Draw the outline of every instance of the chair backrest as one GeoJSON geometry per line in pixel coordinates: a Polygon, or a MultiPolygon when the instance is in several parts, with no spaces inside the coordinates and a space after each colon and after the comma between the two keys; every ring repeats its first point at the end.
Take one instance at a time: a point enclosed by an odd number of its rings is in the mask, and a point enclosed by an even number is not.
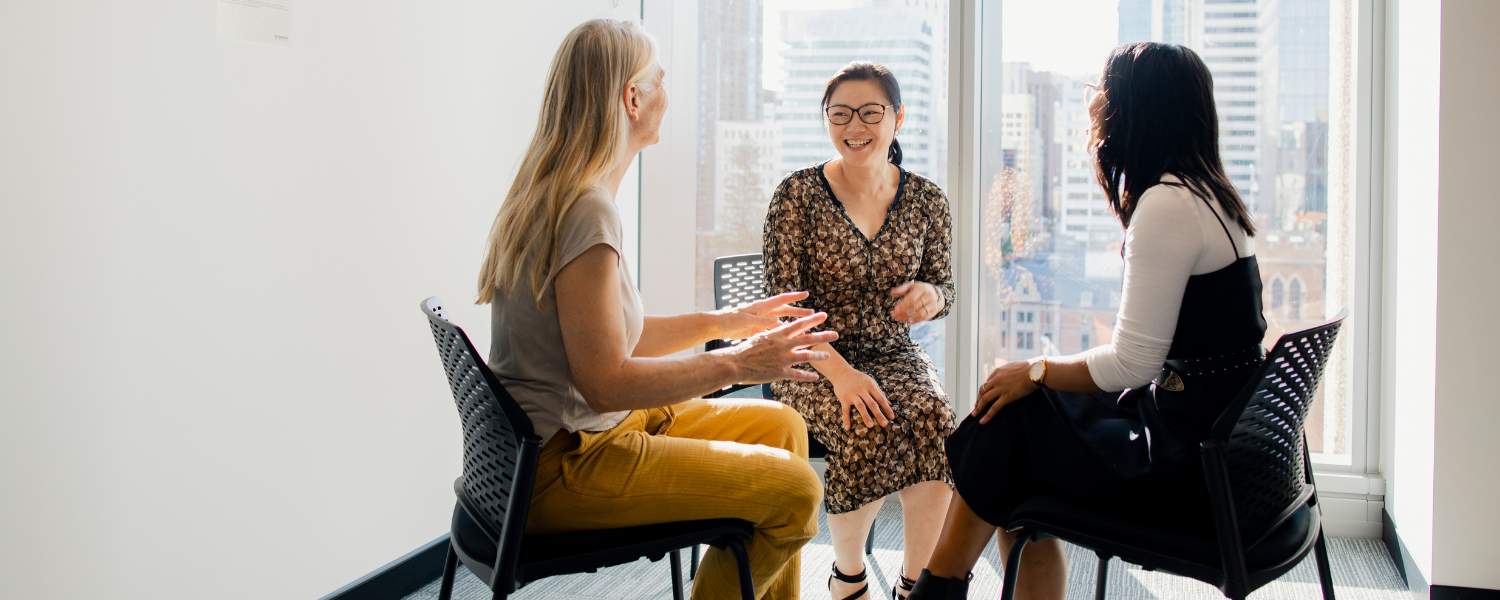
{"type": "Polygon", "coordinates": [[[1215,437],[1223,442],[1229,485],[1240,535],[1248,548],[1256,543],[1305,503],[1313,493],[1306,457],[1304,430],[1306,416],[1344,318],[1340,317],[1316,327],[1283,335],[1269,352],[1258,377],[1215,425],[1215,437]]]}
{"type": "Polygon", "coordinates": [[[440,300],[432,296],[422,302],[457,408],[463,432],[463,474],[455,490],[464,508],[497,542],[495,577],[499,579],[513,573],[521,536],[524,532],[541,441],[525,413],[497,380],[462,329],[445,318],[440,300]]]}
{"type": "Polygon", "coordinates": [[[716,258],[714,262],[714,300],[716,309],[721,309],[758,300],[764,297],[764,287],[763,276],[764,266],[762,254],[757,253],[716,258]]]}

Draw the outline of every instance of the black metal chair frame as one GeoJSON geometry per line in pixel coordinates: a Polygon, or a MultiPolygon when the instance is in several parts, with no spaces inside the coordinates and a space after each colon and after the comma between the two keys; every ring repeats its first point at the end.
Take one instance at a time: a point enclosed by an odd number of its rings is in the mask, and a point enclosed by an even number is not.
{"type": "Polygon", "coordinates": [[[459,412],[464,435],[464,473],[454,484],[457,501],[438,598],[450,599],[459,561],[491,588],[495,599],[500,600],[530,582],[557,575],[595,572],[599,569],[647,558],[655,562],[669,555],[674,598],[684,598],[679,550],[704,544],[729,548],[737,562],[742,599],[755,599],[746,544],[753,532],[753,524],[737,519],[686,521],[626,528],[541,535],[525,533],[541,441],[528,417],[491,372],[463,330],[445,318],[440,300],[429,297],[420,304],[428,321],[459,412]]]}
{"type": "MultiPolygon", "coordinates": [[[[715,258],[713,269],[714,293],[715,308],[719,310],[764,298],[763,267],[763,254],[755,253],[715,258]]],[[[735,384],[711,394],[706,397],[723,397],[745,389],[760,388],[760,398],[775,399],[769,384],[735,384]]],[[[809,459],[826,458],[827,448],[809,434],[809,459]]],[[[733,345],[738,340],[710,340],[704,350],[709,351],[733,345]]],[[[695,575],[699,558],[699,550],[695,545],[690,552],[690,574],[695,575]]],[[[865,543],[865,554],[873,557],[874,541],[874,529],[873,524],[865,543]]]]}
{"type": "Polygon", "coordinates": [[[1315,552],[1323,599],[1334,600],[1334,587],[1309,454],[1304,433],[1305,418],[1343,319],[1342,315],[1324,324],[1282,336],[1271,350],[1259,372],[1215,423],[1212,436],[1200,445],[1215,534],[1213,544],[1218,549],[1218,564],[1205,564],[1204,557],[1174,556],[1144,546],[1137,540],[1112,539],[1083,529],[1024,514],[1027,506],[1040,506],[1065,500],[1042,498],[1027,501],[1004,527],[1018,535],[1005,564],[1002,600],[1013,599],[1024,547],[1040,535],[1057,537],[1094,551],[1099,558],[1095,590],[1096,599],[1105,598],[1109,558],[1116,557],[1151,570],[1170,572],[1216,585],[1226,597],[1239,599],[1286,573],[1302,561],[1309,551],[1315,552]],[[1278,527],[1297,527],[1290,535],[1295,550],[1251,571],[1246,555],[1278,527]],[[1249,479],[1270,471],[1287,476],[1271,486],[1257,485],[1249,479]],[[1305,518],[1300,526],[1292,521],[1300,512],[1305,518]],[[1275,487],[1275,493],[1264,493],[1268,487],[1275,487]]]}

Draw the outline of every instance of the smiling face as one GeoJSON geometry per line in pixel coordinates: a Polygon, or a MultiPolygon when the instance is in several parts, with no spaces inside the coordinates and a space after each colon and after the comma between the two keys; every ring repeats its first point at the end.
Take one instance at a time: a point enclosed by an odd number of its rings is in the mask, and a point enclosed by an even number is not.
{"type": "Polygon", "coordinates": [[[904,109],[890,106],[892,103],[877,80],[851,80],[840,83],[833,91],[825,108],[825,120],[831,140],[842,159],[852,166],[870,166],[886,161],[889,149],[904,120],[904,109]],[[847,118],[848,122],[844,124],[837,123],[847,118]],[[878,119],[878,123],[866,123],[878,119]]]}

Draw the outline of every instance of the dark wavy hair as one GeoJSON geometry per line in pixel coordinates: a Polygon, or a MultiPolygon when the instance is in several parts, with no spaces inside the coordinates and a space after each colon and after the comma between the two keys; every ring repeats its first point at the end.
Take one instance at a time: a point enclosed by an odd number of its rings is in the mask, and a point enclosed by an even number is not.
{"type": "MultiPolygon", "coordinates": [[[[855,61],[848,64],[835,74],[828,82],[819,108],[826,111],[832,95],[839,85],[848,81],[877,81],[888,98],[892,106],[892,118],[902,105],[899,85],[893,73],[885,66],[875,63],[855,61]]],[[[903,155],[898,141],[893,137],[888,153],[888,158],[891,163],[900,167],[903,155]]]]}
{"type": "Polygon", "coordinates": [[[1175,176],[1196,195],[1218,201],[1225,212],[1251,236],[1256,232],[1251,215],[1225,173],[1219,151],[1219,130],[1210,71],[1196,53],[1180,45],[1141,42],[1118,47],[1110,56],[1089,109],[1092,122],[1090,144],[1095,152],[1095,174],[1115,215],[1126,227],[1143,193],[1167,173],[1175,176]]]}

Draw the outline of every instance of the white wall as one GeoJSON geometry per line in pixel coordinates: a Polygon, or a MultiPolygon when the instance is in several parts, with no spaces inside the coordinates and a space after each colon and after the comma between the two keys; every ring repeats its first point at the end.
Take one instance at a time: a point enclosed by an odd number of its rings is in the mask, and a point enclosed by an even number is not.
{"type": "Polygon", "coordinates": [[[1493,543],[1500,535],[1500,519],[1492,499],[1500,495],[1500,471],[1493,462],[1500,453],[1500,439],[1492,431],[1500,415],[1492,378],[1494,350],[1500,331],[1492,306],[1500,295],[1495,266],[1500,256],[1493,229],[1500,219],[1493,183],[1494,142],[1500,135],[1493,99],[1500,95],[1500,73],[1493,69],[1500,47],[1491,30],[1500,19],[1500,4],[1487,0],[1446,0],[1439,5],[1423,0],[1400,0],[1391,21],[1396,27],[1393,117],[1389,145],[1386,248],[1386,300],[1384,362],[1385,447],[1382,453],[1390,488],[1386,499],[1398,533],[1428,584],[1500,590],[1500,552],[1493,543]]]}
{"type": "Polygon", "coordinates": [[[1500,291],[1496,265],[1500,255],[1494,228],[1500,223],[1500,204],[1496,201],[1495,166],[1496,141],[1500,139],[1500,120],[1495,102],[1500,96],[1500,40],[1493,31],[1500,22],[1500,3],[1492,0],[1444,0],[1442,8],[1442,65],[1439,138],[1440,188],[1436,323],[1436,411],[1434,445],[1433,568],[1431,580],[1434,584],[1500,590],[1500,551],[1494,543],[1500,536],[1500,517],[1494,500],[1500,496],[1500,438],[1494,431],[1500,420],[1500,398],[1492,376],[1500,326],[1494,310],[1500,291]]]}
{"type": "Polygon", "coordinates": [[[639,16],[640,1],[542,2],[531,6],[478,0],[430,2],[294,0],[289,48],[222,43],[216,36],[215,1],[0,2],[0,349],[0,598],[140,597],[305,598],[323,595],[445,532],[460,451],[455,415],[417,303],[425,295],[442,294],[484,348],[488,315],[469,301],[486,230],[534,123],[544,70],[563,32],[590,15],[639,16]]]}
{"type": "Polygon", "coordinates": [[[1435,354],[1438,168],[1438,104],[1440,25],[1438,6],[1426,0],[1393,0],[1386,20],[1395,33],[1388,38],[1388,105],[1384,248],[1382,361],[1383,473],[1387,480],[1386,507],[1418,569],[1428,577],[1432,573],[1433,405],[1435,354]]]}

